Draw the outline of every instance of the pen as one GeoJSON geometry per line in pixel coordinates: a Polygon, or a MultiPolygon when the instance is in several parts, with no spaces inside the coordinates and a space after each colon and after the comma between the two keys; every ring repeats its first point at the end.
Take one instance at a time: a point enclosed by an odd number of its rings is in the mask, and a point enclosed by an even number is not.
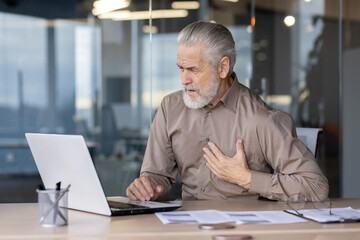
{"type": "MultiPolygon", "coordinates": [[[[54,208],[53,222],[54,226],[56,224],[56,220],[58,213],[58,203],[53,204],[55,205],[54,208]]],[[[59,192],[61,189],[61,182],[57,182],[59,183],[56,183],[56,189],[55,187],[56,192],[55,194],[55,198],[56,200],[59,196],[59,192]]]]}

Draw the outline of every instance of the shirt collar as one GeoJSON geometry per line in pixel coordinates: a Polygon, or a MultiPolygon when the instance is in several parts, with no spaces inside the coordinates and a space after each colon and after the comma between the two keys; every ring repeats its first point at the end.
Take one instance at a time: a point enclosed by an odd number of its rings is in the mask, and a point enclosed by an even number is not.
{"type": "Polygon", "coordinates": [[[224,105],[227,108],[231,111],[235,113],[236,112],[237,102],[239,95],[240,83],[239,83],[236,75],[234,71],[231,76],[234,80],[231,86],[230,87],[220,100],[224,105]]]}

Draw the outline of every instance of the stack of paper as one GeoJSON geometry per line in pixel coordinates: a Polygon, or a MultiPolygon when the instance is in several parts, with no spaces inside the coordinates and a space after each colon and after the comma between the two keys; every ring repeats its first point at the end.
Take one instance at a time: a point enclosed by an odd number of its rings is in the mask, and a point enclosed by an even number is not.
{"type": "Polygon", "coordinates": [[[228,212],[213,210],[204,210],[200,211],[184,211],[164,212],[156,213],[156,216],[160,219],[163,224],[177,223],[198,224],[212,224],[234,222],[238,224],[247,224],[251,223],[262,224],[280,224],[289,223],[308,222],[304,219],[287,213],[283,211],[236,211],[228,212]]]}

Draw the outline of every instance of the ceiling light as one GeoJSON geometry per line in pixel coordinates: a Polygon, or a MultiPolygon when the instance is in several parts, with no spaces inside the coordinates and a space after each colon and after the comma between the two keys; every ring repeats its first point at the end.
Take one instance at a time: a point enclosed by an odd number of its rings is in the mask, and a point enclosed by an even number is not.
{"type": "Polygon", "coordinates": [[[93,5],[94,7],[92,11],[92,12],[95,16],[109,12],[120,9],[128,7],[130,3],[129,0],[96,0],[93,5]]]}
{"type": "Polygon", "coordinates": [[[139,11],[133,12],[125,10],[121,11],[115,11],[99,15],[99,19],[103,19],[124,20],[132,20],[149,19],[150,17],[150,13],[152,19],[166,18],[180,18],[185,17],[189,14],[187,10],[163,10],[143,11],[139,11]]]}
{"type": "Polygon", "coordinates": [[[288,27],[290,27],[294,25],[296,20],[295,19],[293,16],[286,16],[284,19],[284,24],[288,27]]]}
{"type": "Polygon", "coordinates": [[[144,25],[143,28],[143,32],[146,33],[150,33],[150,32],[154,34],[157,33],[158,33],[158,27],[156,26],[152,26],[151,29],[149,25],[144,25]]]}
{"type": "Polygon", "coordinates": [[[254,28],[250,25],[249,24],[246,28],[246,30],[248,33],[252,33],[253,29],[254,28]]]}
{"type": "Polygon", "coordinates": [[[200,5],[198,1],[176,1],[172,3],[171,6],[174,9],[197,9],[201,6],[200,5]]]}

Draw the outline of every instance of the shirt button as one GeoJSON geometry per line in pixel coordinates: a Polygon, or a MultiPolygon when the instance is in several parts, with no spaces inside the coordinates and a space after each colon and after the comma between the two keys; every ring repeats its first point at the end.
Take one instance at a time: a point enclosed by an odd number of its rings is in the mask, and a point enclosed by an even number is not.
{"type": "Polygon", "coordinates": [[[201,192],[205,192],[205,188],[201,188],[201,192]]]}
{"type": "Polygon", "coordinates": [[[213,113],[210,111],[207,113],[208,115],[209,116],[213,113]]]}
{"type": "Polygon", "coordinates": [[[207,143],[208,142],[210,141],[210,138],[207,138],[205,139],[207,143]]]}

